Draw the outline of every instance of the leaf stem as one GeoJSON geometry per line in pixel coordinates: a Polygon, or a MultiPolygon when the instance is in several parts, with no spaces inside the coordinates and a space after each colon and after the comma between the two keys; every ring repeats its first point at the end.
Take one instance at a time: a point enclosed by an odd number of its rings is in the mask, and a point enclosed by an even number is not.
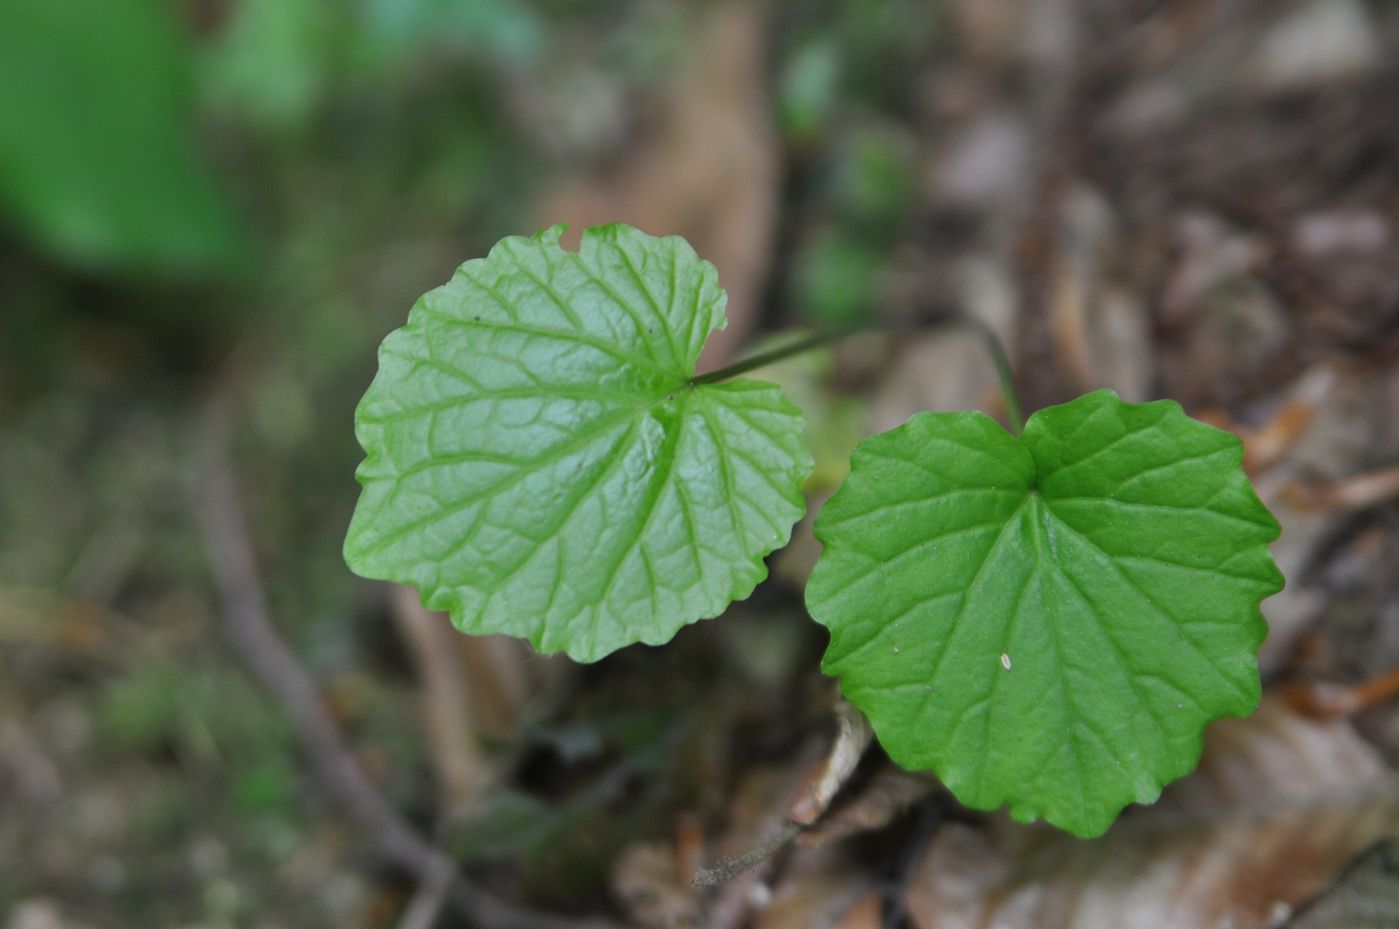
{"type": "Polygon", "coordinates": [[[953,321],[970,327],[981,335],[996,371],[1003,399],[1006,405],[1006,413],[1012,435],[1018,436],[1023,430],[1024,420],[1007,353],[999,337],[983,320],[970,316],[956,316],[953,321]]]}
{"type": "MultiPolygon", "coordinates": [[[[858,332],[881,328],[896,328],[899,323],[860,323],[813,334],[705,374],[692,377],[689,382],[693,386],[716,383],[843,339],[858,332]]],[[[982,337],[996,371],[1012,434],[1019,435],[1023,429],[1023,417],[1007,353],[997,334],[983,320],[967,315],[953,315],[934,321],[934,325],[961,325],[971,328],[982,337]]]]}
{"type": "Polygon", "coordinates": [[[876,324],[861,323],[813,334],[790,343],[758,354],[727,366],[689,379],[692,386],[719,382],[783,360],[794,355],[813,350],[827,344],[840,340],[860,331],[876,328],[876,324]]]}

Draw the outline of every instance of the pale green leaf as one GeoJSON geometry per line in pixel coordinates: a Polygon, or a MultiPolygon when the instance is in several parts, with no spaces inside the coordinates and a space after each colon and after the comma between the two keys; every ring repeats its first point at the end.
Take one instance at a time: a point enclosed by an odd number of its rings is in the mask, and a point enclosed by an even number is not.
{"type": "Polygon", "coordinates": [[[380,371],[356,412],[357,435],[368,456],[357,473],[364,488],[344,547],[348,565],[360,575],[414,585],[430,608],[448,610],[463,631],[524,636],[539,649],[589,662],[627,644],[667,642],[682,625],[716,615],[766,577],[763,557],[786,542],[805,506],[799,489],[812,464],[801,440],[802,417],[775,385],[749,380],[695,384],[695,363],[709,332],[723,325],[724,298],[715,270],[678,237],[655,238],[621,224],[587,230],[576,254],[559,245],[562,227],[496,244],[487,258],[465,262],[450,282],[419,299],[406,326],[387,336],[380,350],[380,371]]]}
{"type": "Polygon", "coordinates": [[[981,413],[925,413],[863,443],[853,455],[851,475],[814,523],[825,550],[806,591],[809,610],[832,634],[823,667],[870,719],[888,754],[907,769],[934,770],[963,803],[982,810],[1006,805],[1019,821],[1043,818],[1083,837],[1101,833],[1128,802],[1153,802],[1164,784],[1189,772],[1197,764],[1203,727],[1216,717],[1248,715],[1260,699],[1256,652],[1266,630],[1257,604],[1283,584],[1266,546],[1280,531],[1240,468],[1242,446],[1235,437],[1187,417],[1173,401],[1129,405],[1107,390],[1035,413],[1018,439],[981,413]]]}

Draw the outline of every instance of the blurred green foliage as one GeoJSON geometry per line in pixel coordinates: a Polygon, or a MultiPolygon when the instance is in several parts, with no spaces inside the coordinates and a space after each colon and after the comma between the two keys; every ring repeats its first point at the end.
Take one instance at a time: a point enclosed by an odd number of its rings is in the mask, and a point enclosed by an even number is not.
{"type": "Polygon", "coordinates": [[[444,58],[461,57],[478,59],[478,63],[515,67],[536,64],[547,45],[548,32],[528,4],[504,0],[379,0],[240,0],[204,53],[206,91],[211,102],[252,126],[265,130],[288,131],[303,128],[336,91],[349,87],[372,95],[374,85],[402,79],[407,70],[444,58]]]}
{"type": "Polygon", "coordinates": [[[83,264],[190,275],[228,270],[246,259],[248,244],[225,195],[194,149],[192,58],[168,4],[152,0],[106,0],[95,4],[69,0],[8,0],[0,6],[0,202],[13,223],[43,246],[83,264]]]}
{"type": "Polygon", "coordinates": [[[909,115],[917,109],[918,78],[945,39],[940,6],[899,0],[874,5],[856,0],[825,0],[784,9],[789,19],[779,54],[776,90],[777,118],[792,151],[799,178],[795,208],[801,217],[789,275],[795,314],[802,320],[825,325],[847,324],[877,317],[884,278],[890,268],[892,247],[905,235],[914,204],[916,154],[909,130],[909,115]]]}
{"type": "Polygon", "coordinates": [[[233,7],[227,20],[204,54],[204,81],[208,97],[257,127],[288,129],[302,126],[320,105],[330,88],[337,48],[343,38],[343,24],[337,22],[332,6],[318,0],[244,0],[233,7]]]}
{"type": "Polygon", "coordinates": [[[826,217],[804,232],[793,267],[795,296],[802,312],[814,321],[826,324],[849,324],[877,316],[882,275],[889,266],[893,246],[902,236],[914,201],[914,153],[908,140],[885,123],[873,122],[853,127],[822,167],[818,180],[825,194],[826,217]]]}
{"type": "Polygon", "coordinates": [[[201,783],[221,786],[229,802],[243,813],[291,816],[299,775],[295,766],[296,740],[284,716],[242,673],[216,666],[192,674],[187,666],[161,663],[135,667],[132,672],[109,683],[100,703],[99,729],[117,751],[145,756],[173,755],[190,774],[199,769],[201,783]]]}
{"type": "MultiPolygon", "coordinates": [[[[870,433],[866,399],[835,391],[829,382],[834,366],[834,355],[828,347],[793,356],[761,370],[761,378],[777,382],[792,402],[805,412],[804,440],[813,457],[813,469],[804,486],[807,495],[830,491],[837,487],[849,472],[850,454],[858,442],[870,433]]],[[[754,351],[770,350],[795,339],[790,333],[780,338],[774,337],[755,346],[754,351]]]]}
{"type": "Polygon", "coordinates": [[[830,117],[838,101],[840,70],[840,46],[832,37],[823,35],[810,38],[796,45],[787,56],[779,75],[778,86],[778,113],[784,133],[790,138],[801,141],[816,135],[830,117]]]}
{"type": "Polygon", "coordinates": [[[364,24],[364,46],[367,60],[399,62],[427,46],[453,46],[484,53],[496,61],[513,65],[536,63],[543,53],[549,38],[547,27],[528,3],[509,0],[359,0],[364,24]]]}

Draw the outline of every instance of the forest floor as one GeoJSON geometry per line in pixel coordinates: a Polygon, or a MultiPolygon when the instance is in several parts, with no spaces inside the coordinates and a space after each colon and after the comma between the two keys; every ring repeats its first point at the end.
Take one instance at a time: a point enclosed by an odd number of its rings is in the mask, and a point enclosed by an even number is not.
{"type": "Polygon", "coordinates": [[[74,271],[30,244],[0,239],[0,285],[8,289],[0,362],[0,925],[7,929],[628,926],[644,929],[1067,929],[1399,926],[1399,177],[1399,10],[1380,2],[949,0],[930,21],[925,5],[797,4],[620,7],[616,23],[533,19],[551,56],[520,53],[524,26],[494,5],[488,65],[444,57],[398,72],[393,91],[360,106],[327,90],[299,130],[249,130],[247,112],[224,99],[208,130],[268,245],[257,281],[224,288],[74,271]],[[819,548],[804,520],[754,596],[659,648],[636,647],[581,667],[509,640],[460,636],[407,592],[353,578],[339,554],[356,491],[352,408],[373,372],[374,347],[419,295],[503,234],[616,219],[687,237],[728,289],[730,325],[701,362],[715,368],[781,333],[861,321],[927,321],[912,334],[866,333],[769,371],[806,408],[817,469],[807,489],[814,510],[844,477],[853,444],[924,409],[1005,411],[977,337],[934,325],[953,312],[977,317],[1007,342],[1027,411],[1108,386],[1131,402],[1166,397],[1244,439],[1248,474],[1284,529],[1273,550],[1288,587],[1264,604],[1263,708],[1210,727],[1201,768],[1091,842],[960,807],[933,777],[906,773],[850,735],[859,731],[818,669],[826,633],[805,615],[800,592],[819,548]],[[813,778],[834,765],[840,791],[813,799],[813,778]],[[723,881],[695,884],[697,874],[738,859],[723,881]]]}

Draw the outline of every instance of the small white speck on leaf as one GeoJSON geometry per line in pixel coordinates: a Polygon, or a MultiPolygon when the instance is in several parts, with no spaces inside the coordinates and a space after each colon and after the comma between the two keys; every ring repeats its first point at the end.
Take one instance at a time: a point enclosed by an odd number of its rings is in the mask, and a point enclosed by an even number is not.
{"type": "Polygon", "coordinates": [[[1002,653],[1000,657],[1000,663],[1003,668],[1008,671],[1012,668],[1012,663],[1008,654],[1002,653]]]}

